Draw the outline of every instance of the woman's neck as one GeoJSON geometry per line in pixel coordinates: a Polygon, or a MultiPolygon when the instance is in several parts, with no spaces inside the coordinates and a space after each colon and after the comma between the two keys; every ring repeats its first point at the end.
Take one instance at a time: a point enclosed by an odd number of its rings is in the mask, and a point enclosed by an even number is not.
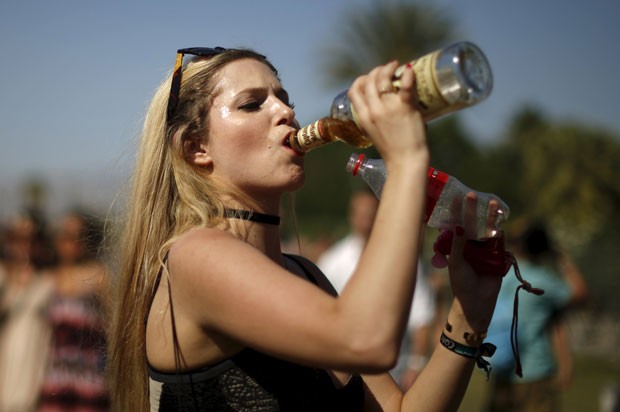
{"type": "Polygon", "coordinates": [[[273,260],[280,263],[282,259],[281,254],[280,229],[279,227],[280,219],[279,215],[264,212],[260,212],[248,207],[237,206],[225,208],[225,215],[230,222],[244,227],[245,236],[243,236],[245,240],[273,260]]]}

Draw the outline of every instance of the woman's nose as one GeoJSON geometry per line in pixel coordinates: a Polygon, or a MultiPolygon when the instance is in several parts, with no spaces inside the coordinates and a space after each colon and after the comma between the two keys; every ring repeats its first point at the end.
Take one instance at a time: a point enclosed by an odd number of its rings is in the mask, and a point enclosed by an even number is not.
{"type": "Polygon", "coordinates": [[[277,103],[276,105],[277,109],[276,110],[280,119],[278,119],[278,124],[283,123],[293,125],[298,125],[298,124],[295,118],[295,112],[293,108],[288,104],[279,99],[276,99],[277,103]]]}

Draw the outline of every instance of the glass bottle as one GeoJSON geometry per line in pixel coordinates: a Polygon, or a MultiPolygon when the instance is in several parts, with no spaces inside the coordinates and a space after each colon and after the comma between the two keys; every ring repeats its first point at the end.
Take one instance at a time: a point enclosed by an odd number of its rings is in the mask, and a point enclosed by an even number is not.
{"type": "MultiPolygon", "coordinates": [[[[454,230],[456,226],[464,226],[464,216],[463,199],[468,192],[475,192],[478,198],[476,213],[476,238],[481,239],[495,236],[500,229],[500,225],[509,217],[510,210],[506,203],[494,194],[474,191],[452,176],[431,167],[429,167],[427,177],[426,203],[424,221],[428,226],[443,229],[454,230]]],[[[383,185],[388,175],[382,159],[369,159],[364,154],[352,153],[347,163],[346,170],[354,176],[359,176],[366,182],[376,195],[380,198],[383,185]]]]}
{"type": "MultiPolygon", "coordinates": [[[[493,79],[490,65],[483,52],[472,42],[459,42],[421,57],[410,62],[415,72],[418,103],[425,121],[430,121],[444,115],[476,104],[488,97],[493,87],[493,79]]],[[[322,118],[292,134],[289,140],[292,148],[301,153],[334,141],[340,140],[359,148],[364,148],[373,144],[357,126],[355,111],[345,90],[336,96],[332,103],[329,117],[322,118]]],[[[399,88],[400,78],[406,66],[402,65],[394,72],[393,85],[399,88]]]]}

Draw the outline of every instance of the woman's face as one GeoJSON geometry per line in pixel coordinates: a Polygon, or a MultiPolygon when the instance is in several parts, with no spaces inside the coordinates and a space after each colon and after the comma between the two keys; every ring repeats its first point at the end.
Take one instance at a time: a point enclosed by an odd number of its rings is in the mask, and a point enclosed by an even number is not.
{"type": "Polygon", "coordinates": [[[7,255],[7,259],[25,262],[30,261],[34,252],[36,237],[36,225],[29,217],[18,216],[10,224],[7,230],[6,237],[7,237],[5,247],[7,255]]]}
{"type": "Polygon", "coordinates": [[[85,239],[83,237],[84,223],[80,217],[70,215],[63,218],[55,235],[54,239],[59,259],[63,262],[74,262],[79,260],[85,255],[86,251],[85,239]]]}
{"type": "Polygon", "coordinates": [[[271,70],[265,64],[253,59],[243,59],[230,63],[220,70],[216,79],[216,86],[213,103],[209,113],[209,127],[210,133],[206,150],[212,162],[212,173],[258,199],[270,194],[277,194],[298,189],[304,182],[303,158],[284,143],[288,135],[298,127],[287,93],[271,70]]]}

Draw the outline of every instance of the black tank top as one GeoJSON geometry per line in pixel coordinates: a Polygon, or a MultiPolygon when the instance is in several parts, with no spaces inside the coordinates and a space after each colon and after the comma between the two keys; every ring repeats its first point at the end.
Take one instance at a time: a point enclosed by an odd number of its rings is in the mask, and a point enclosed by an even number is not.
{"type": "MultiPolygon", "coordinates": [[[[230,358],[217,364],[191,372],[173,373],[160,373],[149,366],[148,370],[149,376],[151,412],[235,411],[262,412],[282,411],[287,412],[362,411],[364,395],[363,380],[358,376],[353,376],[345,386],[337,388],[326,370],[307,367],[289,362],[247,348],[230,358]]],[[[318,285],[316,279],[299,257],[284,255],[302,268],[306,279],[318,285]]],[[[333,289],[327,293],[336,294],[333,289]]]]}

